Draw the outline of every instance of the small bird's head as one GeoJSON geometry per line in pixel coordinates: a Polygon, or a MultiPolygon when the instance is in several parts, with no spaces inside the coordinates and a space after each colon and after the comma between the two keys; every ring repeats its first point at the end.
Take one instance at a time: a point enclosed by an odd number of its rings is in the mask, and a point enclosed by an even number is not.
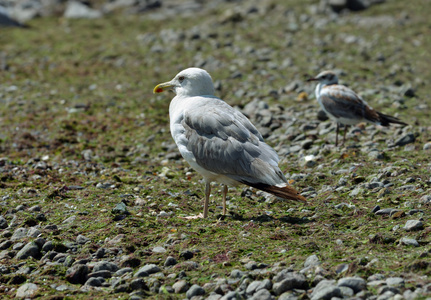
{"type": "Polygon", "coordinates": [[[309,79],[306,81],[318,81],[323,84],[325,85],[336,84],[338,83],[338,78],[334,71],[324,71],[320,73],[315,77],[309,79]]]}
{"type": "Polygon", "coordinates": [[[195,96],[214,95],[215,91],[211,76],[208,72],[202,69],[198,68],[188,68],[178,73],[171,81],[159,84],[154,88],[153,93],[160,93],[166,90],[170,90],[174,91],[177,95],[190,97],[195,96]]]}

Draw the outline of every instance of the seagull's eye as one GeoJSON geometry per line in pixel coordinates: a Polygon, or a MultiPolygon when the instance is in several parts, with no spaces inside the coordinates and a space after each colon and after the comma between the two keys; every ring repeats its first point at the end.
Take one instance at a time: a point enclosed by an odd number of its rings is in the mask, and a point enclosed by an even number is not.
{"type": "Polygon", "coordinates": [[[180,82],[184,81],[185,77],[184,76],[180,76],[178,79],[180,82]]]}

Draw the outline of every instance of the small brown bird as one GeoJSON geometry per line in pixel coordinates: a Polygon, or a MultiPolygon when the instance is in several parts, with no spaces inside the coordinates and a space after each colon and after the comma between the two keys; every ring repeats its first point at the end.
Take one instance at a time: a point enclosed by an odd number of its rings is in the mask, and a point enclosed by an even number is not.
{"type": "Polygon", "coordinates": [[[338,146],[338,140],[339,124],[345,124],[345,129],[343,139],[343,145],[345,140],[347,125],[354,125],[363,122],[367,122],[388,127],[390,123],[394,123],[404,125],[408,125],[395,117],[381,113],[375,110],[365,101],[351,89],[343,85],[338,84],[338,77],[333,71],[323,71],[313,78],[308,79],[308,81],[318,81],[315,91],[316,98],[324,112],[332,119],[337,122],[336,135],[336,140],[335,145],[338,146]]]}
{"type": "Polygon", "coordinates": [[[171,81],[157,85],[154,89],[154,93],[160,93],[166,90],[173,90],[177,95],[171,101],[169,109],[171,134],[183,158],[198,172],[203,176],[206,183],[203,218],[208,217],[208,207],[212,181],[223,183],[223,214],[226,214],[226,203],[227,185],[235,186],[242,183],[270,193],[285,199],[301,201],[306,203],[306,199],[302,196],[292,187],[287,184],[287,180],[278,166],[279,158],[275,151],[265,143],[261,135],[249,119],[222,100],[214,96],[215,92],[211,76],[204,69],[194,68],[189,68],[180,72],[171,81]]]}

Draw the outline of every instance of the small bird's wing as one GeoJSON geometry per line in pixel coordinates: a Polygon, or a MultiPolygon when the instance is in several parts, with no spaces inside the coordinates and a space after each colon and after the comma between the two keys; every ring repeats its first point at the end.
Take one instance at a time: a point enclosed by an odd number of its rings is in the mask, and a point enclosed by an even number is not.
{"type": "Polygon", "coordinates": [[[327,112],[337,118],[350,120],[354,123],[363,120],[374,123],[380,123],[380,118],[377,112],[372,108],[358,95],[352,90],[345,86],[336,84],[334,85],[330,85],[323,87],[319,97],[321,104],[327,112]]]}
{"type": "Polygon", "coordinates": [[[250,185],[260,183],[271,185],[279,184],[287,181],[278,166],[279,158],[275,151],[263,141],[261,134],[245,116],[221,100],[215,98],[208,101],[203,105],[190,109],[184,113],[184,117],[181,123],[184,129],[184,134],[187,141],[186,148],[192,153],[197,164],[208,171],[226,176],[237,181],[250,185]]]}

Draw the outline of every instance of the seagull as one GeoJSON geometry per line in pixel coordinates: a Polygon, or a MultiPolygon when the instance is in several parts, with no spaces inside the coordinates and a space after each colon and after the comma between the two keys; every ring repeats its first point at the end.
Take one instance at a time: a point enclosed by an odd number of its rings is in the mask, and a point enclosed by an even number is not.
{"type": "Polygon", "coordinates": [[[285,199],[300,201],[307,204],[306,199],[302,196],[292,187],[287,184],[287,180],[278,166],[279,158],[275,150],[265,143],[261,135],[248,118],[221,99],[216,97],[212,78],[208,72],[199,68],[188,68],[178,73],[171,81],[159,84],[154,88],[153,93],[160,93],[166,90],[174,91],[176,95],[172,100],[169,107],[170,129],[173,138],[182,156],[191,166],[195,170],[203,176],[205,183],[205,198],[203,214],[196,216],[207,218],[210,192],[211,192],[211,182],[217,182],[223,184],[223,215],[226,215],[226,195],[228,190],[227,186],[235,186],[239,184],[244,184],[264,191],[285,199]]]}
{"type": "Polygon", "coordinates": [[[389,126],[390,123],[394,123],[404,125],[408,125],[395,117],[381,113],[375,110],[370,106],[357,94],[351,89],[343,85],[338,84],[338,76],[332,71],[323,71],[313,78],[308,79],[307,81],[318,81],[315,91],[316,98],[324,112],[332,119],[337,122],[336,135],[336,140],[335,145],[338,146],[338,139],[339,125],[344,123],[345,127],[343,141],[344,145],[346,135],[347,125],[354,125],[363,122],[367,122],[383,126],[389,126]]]}

